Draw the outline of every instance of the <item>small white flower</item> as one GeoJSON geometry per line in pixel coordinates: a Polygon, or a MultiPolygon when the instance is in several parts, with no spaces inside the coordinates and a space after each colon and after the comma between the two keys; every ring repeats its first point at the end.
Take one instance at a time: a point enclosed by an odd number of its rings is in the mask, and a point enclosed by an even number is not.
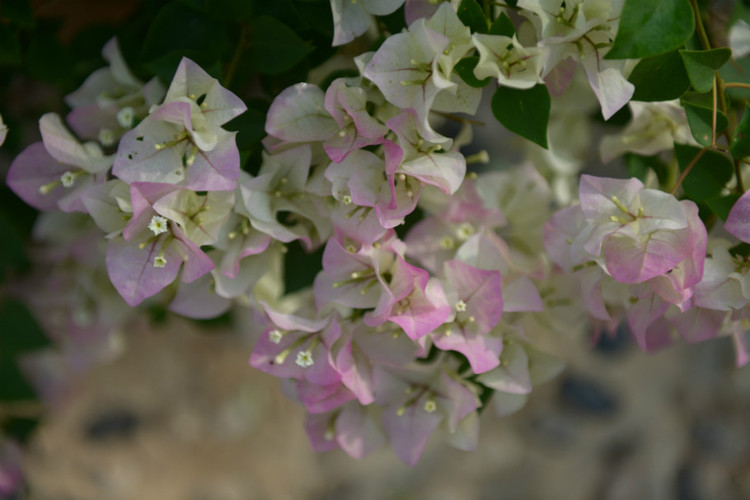
{"type": "Polygon", "coordinates": [[[73,186],[76,176],[72,172],[68,171],[67,171],[62,174],[62,175],[60,179],[63,186],[67,188],[69,188],[73,186]]]}
{"type": "Polygon", "coordinates": [[[304,368],[308,368],[314,364],[314,360],[312,354],[309,350],[307,350],[298,352],[297,356],[295,361],[297,365],[304,368]]]}
{"type": "MultiPolygon", "coordinates": [[[[159,216],[153,216],[148,226],[148,227],[155,235],[159,235],[168,231],[168,223],[166,218],[159,216]]],[[[164,267],[162,266],[156,266],[159,267],[164,267]]]]}
{"type": "Polygon", "coordinates": [[[129,130],[132,126],[135,114],[134,108],[127,106],[118,111],[117,116],[117,120],[120,125],[129,130]]]}
{"type": "Polygon", "coordinates": [[[160,254],[161,255],[157,255],[154,259],[154,267],[160,268],[164,268],[167,263],[167,261],[164,255],[160,254]]]}
{"type": "Polygon", "coordinates": [[[277,329],[272,329],[274,330],[269,331],[268,336],[270,341],[275,344],[279,344],[282,339],[283,336],[281,332],[277,329]]]}

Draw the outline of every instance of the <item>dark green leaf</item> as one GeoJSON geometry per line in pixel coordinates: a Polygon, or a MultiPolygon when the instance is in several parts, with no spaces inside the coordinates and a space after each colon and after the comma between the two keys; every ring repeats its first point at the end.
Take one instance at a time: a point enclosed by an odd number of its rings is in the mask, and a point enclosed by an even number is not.
{"type": "Polygon", "coordinates": [[[626,167],[629,174],[630,175],[639,179],[645,181],[649,170],[653,170],[657,177],[661,186],[665,186],[668,180],[669,173],[667,165],[660,159],[659,155],[645,156],[632,153],[625,154],[626,167]]]}
{"type": "Polygon", "coordinates": [[[479,60],[479,56],[471,56],[463,59],[453,67],[454,69],[462,79],[466,83],[471,86],[477,88],[483,87],[489,84],[491,80],[489,77],[482,80],[477,79],[474,75],[474,70],[479,60]]]}
{"type": "Polygon", "coordinates": [[[266,74],[277,74],[289,69],[299,62],[315,49],[303,40],[290,28],[276,19],[268,16],[262,16],[254,20],[251,37],[250,54],[253,62],[260,72],[266,74]]]}
{"type": "Polygon", "coordinates": [[[12,29],[8,25],[0,24],[0,65],[18,65],[21,61],[21,52],[20,45],[16,36],[12,29]]]}
{"type": "Polygon", "coordinates": [[[167,3],[157,14],[146,35],[141,52],[140,59],[148,69],[154,72],[167,84],[171,81],[174,71],[182,56],[188,57],[205,69],[219,60],[228,44],[225,24],[214,18],[179,3],[167,3]]]}
{"type": "Polygon", "coordinates": [[[695,28],[695,22],[693,10],[688,0],[625,0],[621,16],[617,35],[612,48],[604,58],[611,59],[644,58],[666,53],[683,46],[692,34],[695,28]]]}
{"type": "Polygon", "coordinates": [[[546,86],[541,84],[529,89],[517,89],[506,87],[499,87],[493,96],[491,104],[493,113],[500,123],[510,130],[530,140],[547,149],[547,129],[550,112],[550,96],[546,86]]]}
{"type": "Polygon", "coordinates": [[[31,8],[29,4],[28,0],[3,0],[0,4],[0,17],[4,17],[17,24],[24,27],[31,27],[34,25],[34,21],[31,8]]]}
{"type": "Polygon", "coordinates": [[[728,61],[731,56],[731,49],[725,47],[703,51],[679,50],[682,59],[690,81],[694,89],[699,92],[704,93],[712,90],[715,72],[728,61]]]}
{"type": "Polygon", "coordinates": [[[744,112],[741,120],[737,127],[730,147],[730,151],[733,157],[737,159],[741,159],[750,155],[750,105],[746,104],[744,112]]]}
{"type": "Polygon", "coordinates": [[[70,80],[72,61],[70,54],[59,42],[52,31],[37,31],[31,41],[26,56],[26,62],[29,73],[34,77],[47,82],[66,87],[70,84],[70,80]]]}
{"type": "Polygon", "coordinates": [[[238,149],[243,150],[249,150],[256,146],[261,139],[266,135],[265,130],[266,112],[250,108],[243,113],[223,126],[228,130],[233,131],[238,131],[236,138],[238,149]]]}
{"type": "Polygon", "coordinates": [[[679,54],[676,50],[669,53],[644,59],[637,63],[628,80],[636,86],[632,100],[651,102],[671,100],[680,97],[691,85],[679,54]]]}
{"type": "Polygon", "coordinates": [[[5,300],[0,309],[0,358],[14,358],[19,354],[35,350],[47,346],[49,341],[34,318],[26,307],[20,302],[13,300],[5,300]]]}
{"type": "MultiPolygon", "coordinates": [[[[683,181],[682,186],[686,194],[695,201],[699,202],[719,196],[727,183],[732,177],[734,170],[733,164],[728,157],[718,152],[709,150],[703,154],[683,181]]],[[[675,152],[681,171],[685,170],[702,150],[698,147],[679,144],[675,144],[675,152]]]]}
{"type": "Polygon", "coordinates": [[[306,251],[298,241],[293,241],[287,245],[287,251],[284,257],[284,269],[285,293],[291,293],[312,284],[314,279],[321,267],[323,247],[320,248],[311,253],[306,251]]]}
{"type": "Polygon", "coordinates": [[[515,34],[515,28],[511,20],[505,13],[501,13],[496,20],[495,20],[490,28],[489,33],[495,35],[499,35],[511,37],[515,34]]]}
{"type": "Polygon", "coordinates": [[[740,196],[739,194],[733,193],[729,195],[711,198],[705,200],[706,205],[723,221],[727,219],[730,211],[740,196]]]}
{"type": "MultiPolygon", "coordinates": [[[[692,135],[698,143],[704,146],[710,146],[712,142],[712,131],[713,109],[695,105],[688,102],[681,102],[685,110],[692,135]]],[[[726,115],[717,110],[716,121],[716,134],[717,136],[727,128],[728,122],[726,115]]]]}
{"type": "Polygon", "coordinates": [[[464,24],[470,28],[472,32],[484,33],[488,33],[488,22],[480,5],[474,0],[462,0],[459,6],[457,14],[459,18],[464,24]]]}

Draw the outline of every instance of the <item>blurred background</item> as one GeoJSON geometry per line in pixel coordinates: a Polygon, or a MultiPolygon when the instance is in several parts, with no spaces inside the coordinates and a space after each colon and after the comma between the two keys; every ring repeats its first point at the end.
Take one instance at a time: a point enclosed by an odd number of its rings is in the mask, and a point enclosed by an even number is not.
{"type": "MultiPolygon", "coordinates": [[[[257,333],[250,313],[239,307],[215,321],[190,321],[168,313],[158,298],[136,312],[126,307],[105,279],[100,238],[71,218],[41,218],[2,184],[0,197],[0,498],[52,500],[217,500],[274,499],[447,500],[576,498],[581,499],[750,499],[750,371],[736,369],[730,340],[721,339],[698,345],[678,344],[658,353],[642,354],[624,329],[593,343],[590,331],[572,332],[549,339],[548,351],[556,353],[568,366],[561,376],[534,391],[526,407],[510,417],[497,419],[491,406],[483,412],[479,448],[470,454],[449,447],[436,433],[417,467],[404,466],[387,447],[358,462],[339,451],[314,454],[304,433],[304,409],[286,398],[277,379],[250,368],[247,363],[257,333]]],[[[0,114],[11,130],[0,152],[0,177],[4,178],[14,156],[39,138],[38,117],[47,112],[67,113],[63,97],[78,87],[92,71],[106,65],[99,52],[115,34],[128,64],[143,81],[156,74],[167,85],[181,56],[190,56],[247,102],[249,111],[228,125],[236,131],[245,170],[257,172],[266,110],[274,96],[288,85],[311,78],[321,83],[349,72],[350,57],[367,49],[369,42],[357,42],[337,53],[330,46],[332,31],[328,0],[198,0],[101,2],[96,0],[1,0],[0,5],[0,114]]],[[[592,99],[588,94],[575,109],[552,109],[569,117],[551,139],[571,158],[582,158],[588,170],[600,168],[595,137],[628,120],[627,112],[602,129],[588,130],[592,99]]],[[[475,128],[476,150],[485,148],[505,166],[521,159],[491,116],[478,116],[488,125],[475,128]]],[[[289,291],[310,282],[319,266],[320,253],[308,256],[293,245],[287,257],[289,291]]],[[[569,178],[552,187],[564,195],[580,166],[571,166],[569,178]]],[[[399,12],[382,21],[392,33],[400,30],[399,12]]],[[[543,166],[544,153],[526,152],[543,166]]]]}

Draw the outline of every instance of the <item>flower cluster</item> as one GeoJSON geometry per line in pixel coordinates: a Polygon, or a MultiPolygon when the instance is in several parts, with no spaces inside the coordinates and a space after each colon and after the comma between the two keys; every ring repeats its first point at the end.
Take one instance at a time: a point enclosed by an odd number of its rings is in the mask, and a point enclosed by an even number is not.
{"type": "MultiPolygon", "coordinates": [[[[335,79],[325,88],[302,82],[282,90],[268,109],[261,163],[243,171],[234,133],[224,127],[247,106],[195,63],[184,57],[166,91],[155,79],[144,84],[129,71],[113,39],[103,50],[110,67],[96,71],[67,101],[72,109],[66,121],[83,144],[54,113],[40,118],[41,140],[15,158],[7,182],[23,200],[42,211],[60,211],[92,220],[101,231],[84,233],[102,245],[108,278],[128,305],[135,306],[158,294],[173,312],[194,318],[215,318],[236,304],[252,309],[258,337],[249,364],[280,379],[309,412],[306,427],[315,450],[342,449],[355,458],[364,456],[387,441],[402,461],[415,465],[432,433],[441,428],[457,448],[472,449],[478,441],[478,414],[491,400],[501,417],[520,409],[534,386],[556,376],[563,363],[544,350],[548,334],[584,331],[586,316],[612,330],[624,319],[644,351],[663,347],[679,335],[691,342],[731,333],[738,346],[738,364],[749,361],[743,335],[750,318],[747,256],[725,240],[709,237],[696,203],[644,185],[643,181],[580,176],[579,203],[552,214],[553,202],[572,198],[571,183],[584,163],[567,132],[579,106],[557,107],[559,121],[550,130],[550,152],[531,151],[529,161],[503,171],[485,172],[472,166],[490,161],[486,152],[466,156],[460,151],[472,141],[471,123],[457,114],[476,114],[486,83],[521,91],[539,88],[557,97],[578,86],[577,75],[606,120],[630,102],[635,87],[625,79],[625,62],[603,59],[617,35],[623,2],[594,0],[518,0],[515,14],[483,19],[480,31],[461,20],[458,2],[405,1],[408,29],[386,38],[378,48],[355,58],[359,76],[335,79]],[[322,262],[311,285],[297,293],[283,293],[283,256],[293,241],[310,251],[322,247],[322,262]],[[463,123],[453,134],[441,119],[463,123]]],[[[621,135],[604,138],[601,151],[606,162],[628,151],[650,156],[691,140],[682,108],[675,102],[630,104],[634,120],[621,135]]],[[[83,309],[92,328],[110,329],[120,310],[102,307],[113,295],[94,278],[97,256],[79,252],[76,245],[61,245],[60,260],[73,260],[75,273],[55,285],[66,286],[79,273],[89,273],[87,300],[100,306],[95,315],[74,296],[55,305],[71,320],[83,309]]],[[[404,1],[331,0],[337,46],[366,32],[372,16],[393,13],[404,1]]],[[[725,230],[750,244],[750,197],[743,195],[729,212],[725,230]]]]}

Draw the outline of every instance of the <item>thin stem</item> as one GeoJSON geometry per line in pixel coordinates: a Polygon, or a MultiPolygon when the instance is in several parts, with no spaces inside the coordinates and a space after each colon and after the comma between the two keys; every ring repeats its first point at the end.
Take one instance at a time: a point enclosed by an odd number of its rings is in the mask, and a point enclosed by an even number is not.
{"type": "Polygon", "coordinates": [[[724,87],[727,88],[739,88],[750,89],[750,84],[737,82],[730,82],[728,83],[724,83],[724,87]]]}
{"type": "Polygon", "coordinates": [[[736,192],[741,195],[745,193],[744,183],[743,182],[741,172],[741,160],[734,160],[735,171],[735,175],[737,184],[736,187],[736,192]]]}
{"type": "Polygon", "coordinates": [[[485,123],[477,120],[457,116],[452,114],[434,110],[430,110],[431,112],[450,120],[460,123],[464,124],[468,124],[481,126],[485,126],[485,123]]]}
{"type": "Polygon", "coordinates": [[[690,0],[694,11],[696,23],[696,28],[697,32],[701,45],[704,50],[710,50],[711,46],[707,34],[703,25],[702,19],[698,5],[696,0],[690,0]]]}
{"type": "Polygon", "coordinates": [[[681,174],[677,181],[675,185],[670,192],[673,196],[684,180],[690,172],[702,157],[709,149],[708,147],[704,147],[701,151],[697,153],[681,174]]]}
{"type": "Polygon", "coordinates": [[[491,4],[498,6],[515,10],[520,10],[520,7],[516,6],[514,6],[501,2],[495,1],[491,4]]]}
{"type": "Polygon", "coordinates": [[[714,77],[712,88],[712,96],[713,100],[712,113],[712,136],[711,145],[715,147],[716,141],[717,114],[717,81],[714,77]]]}
{"type": "Polygon", "coordinates": [[[243,24],[241,30],[239,39],[231,60],[230,61],[227,67],[224,80],[224,85],[226,88],[230,88],[233,79],[240,61],[242,54],[247,42],[247,28],[245,24],[243,24]]]}

